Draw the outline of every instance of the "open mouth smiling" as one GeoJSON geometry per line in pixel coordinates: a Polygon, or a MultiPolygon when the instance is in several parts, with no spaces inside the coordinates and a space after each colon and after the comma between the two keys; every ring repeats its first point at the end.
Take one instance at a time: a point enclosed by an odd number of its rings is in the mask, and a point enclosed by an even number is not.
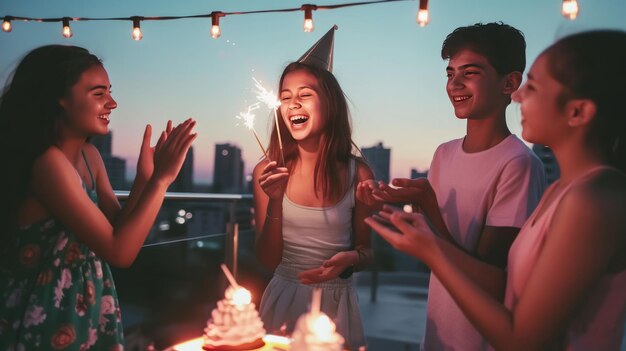
{"type": "Polygon", "coordinates": [[[295,125],[303,124],[304,123],[308,121],[309,117],[304,115],[293,115],[295,116],[290,116],[290,122],[295,125]]]}

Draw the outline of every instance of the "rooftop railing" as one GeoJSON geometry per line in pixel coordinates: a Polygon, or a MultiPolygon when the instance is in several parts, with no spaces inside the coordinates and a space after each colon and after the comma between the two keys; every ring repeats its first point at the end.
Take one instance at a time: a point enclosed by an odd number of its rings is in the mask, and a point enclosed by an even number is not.
{"type": "MultiPolygon", "coordinates": [[[[226,240],[225,251],[225,263],[228,267],[233,275],[237,278],[238,268],[239,226],[236,220],[235,210],[238,203],[243,202],[252,202],[253,198],[251,194],[228,194],[204,193],[167,192],[165,195],[165,201],[176,201],[188,203],[192,202],[205,203],[217,202],[222,203],[226,202],[228,205],[228,220],[224,233],[198,235],[146,244],[142,247],[149,247],[159,245],[167,245],[184,242],[188,242],[221,236],[225,236],[226,240]]],[[[115,191],[114,193],[120,201],[128,200],[129,191],[115,191]]]]}

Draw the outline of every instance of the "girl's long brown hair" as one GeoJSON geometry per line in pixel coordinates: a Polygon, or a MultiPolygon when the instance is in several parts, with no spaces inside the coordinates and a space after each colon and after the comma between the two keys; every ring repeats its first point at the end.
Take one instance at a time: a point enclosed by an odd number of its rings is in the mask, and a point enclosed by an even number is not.
{"type": "MultiPolygon", "coordinates": [[[[352,139],[351,119],[346,98],[338,82],[332,73],[313,66],[297,62],[292,62],[285,68],[280,79],[279,88],[281,88],[286,75],[293,71],[304,70],[316,77],[321,88],[320,95],[327,119],[323,132],[322,144],[317,159],[314,172],[314,187],[315,195],[319,198],[318,188],[321,184],[321,196],[331,202],[339,200],[344,194],[348,185],[336,178],[342,165],[347,167],[349,159],[353,157],[353,150],[359,150],[352,139]]],[[[278,120],[283,146],[285,165],[291,172],[298,156],[297,144],[290,133],[278,109],[278,120]]],[[[268,155],[271,160],[281,160],[278,137],[275,124],[272,129],[268,151],[268,155]]]]}

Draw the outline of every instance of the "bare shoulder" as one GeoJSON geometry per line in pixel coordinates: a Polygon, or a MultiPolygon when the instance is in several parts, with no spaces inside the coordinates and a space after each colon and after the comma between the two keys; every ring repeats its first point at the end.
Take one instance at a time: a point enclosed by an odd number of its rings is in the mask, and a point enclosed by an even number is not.
{"type": "Polygon", "coordinates": [[[571,196],[579,201],[583,201],[600,209],[606,210],[610,208],[617,209],[623,209],[626,202],[626,175],[616,170],[608,169],[595,174],[579,184],[572,192],[571,196]]]}
{"type": "Polygon", "coordinates": [[[357,169],[358,181],[363,181],[369,179],[373,179],[373,173],[370,167],[369,166],[364,160],[360,158],[356,158],[357,164],[357,169]]]}
{"type": "Polygon", "coordinates": [[[52,171],[60,167],[60,168],[71,167],[71,165],[69,161],[62,151],[54,146],[52,146],[47,149],[38,157],[34,160],[33,167],[33,171],[35,174],[48,171],[52,171]]]}
{"type": "Polygon", "coordinates": [[[98,149],[92,144],[88,142],[87,142],[83,145],[83,149],[85,153],[85,154],[88,158],[89,161],[101,161],[102,159],[98,149]]]}
{"type": "Polygon", "coordinates": [[[626,231],[626,216],[623,215],[623,209],[626,208],[626,175],[616,170],[609,169],[598,172],[576,185],[564,196],[561,206],[567,213],[570,218],[576,218],[579,220],[585,220],[594,223],[605,232],[610,235],[618,233],[622,233],[626,231]]]}
{"type": "Polygon", "coordinates": [[[32,171],[32,181],[34,185],[53,187],[61,186],[67,182],[79,184],[80,186],[80,177],[71,163],[62,151],[55,146],[51,146],[38,157],[34,160],[32,171]]]}

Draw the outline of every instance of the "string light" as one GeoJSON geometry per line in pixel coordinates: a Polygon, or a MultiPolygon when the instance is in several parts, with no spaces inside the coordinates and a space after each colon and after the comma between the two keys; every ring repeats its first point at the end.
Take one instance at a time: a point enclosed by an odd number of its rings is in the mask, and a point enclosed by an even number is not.
{"type": "Polygon", "coordinates": [[[17,20],[27,22],[63,22],[63,29],[62,33],[64,37],[69,38],[73,35],[68,21],[133,21],[132,39],[136,40],[140,40],[144,37],[140,27],[140,21],[154,21],[173,20],[193,18],[212,18],[211,36],[214,38],[219,38],[221,34],[221,30],[219,26],[219,18],[229,15],[239,15],[269,13],[288,12],[305,11],[305,16],[304,31],[309,32],[314,30],[312,15],[312,10],[332,10],[347,7],[404,1],[415,1],[413,0],[374,0],[368,1],[328,5],[316,5],[306,4],[296,8],[246,11],[230,12],[213,11],[209,14],[192,15],[182,16],[157,16],[149,17],[143,16],[121,17],[99,18],[75,17],[40,18],[0,15],[0,18],[5,17],[2,26],[3,31],[8,32],[12,31],[12,26],[11,21],[17,20]]]}
{"type": "Polygon", "coordinates": [[[5,16],[2,25],[2,30],[5,32],[11,32],[12,30],[11,17],[9,16],[5,16]]]}
{"type": "Polygon", "coordinates": [[[578,16],[579,10],[578,0],[563,0],[562,5],[562,15],[566,18],[570,20],[574,20],[578,16]]]}
{"type": "Polygon", "coordinates": [[[218,11],[215,11],[211,13],[212,22],[211,33],[211,37],[215,39],[219,38],[221,35],[221,30],[219,24],[219,19],[220,17],[224,17],[226,15],[222,12],[218,11]]]}
{"type": "Polygon", "coordinates": [[[418,23],[420,27],[424,27],[429,24],[430,18],[428,7],[428,0],[420,0],[418,13],[416,18],[416,22],[418,23]]]}
{"type": "Polygon", "coordinates": [[[312,17],[312,12],[313,10],[317,10],[317,6],[315,5],[306,4],[301,6],[301,8],[304,12],[304,32],[312,32],[314,29],[314,25],[312,17]]]}
{"type": "Polygon", "coordinates": [[[62,20],[62,26],[63,24],[62,31],[62,35],[66,38],[71,38],[73,35],[72,31],[69,24],[70,18],[68,17],[64,17],[62,20]]]}
{"type": "Polygon", "coordinates": [[[143,38],[143,34],[140,25],[141,18],[136,16],[131,18],[133,22],[132,38],[136,41],[138,41],[142,39],[143,38]]]}

